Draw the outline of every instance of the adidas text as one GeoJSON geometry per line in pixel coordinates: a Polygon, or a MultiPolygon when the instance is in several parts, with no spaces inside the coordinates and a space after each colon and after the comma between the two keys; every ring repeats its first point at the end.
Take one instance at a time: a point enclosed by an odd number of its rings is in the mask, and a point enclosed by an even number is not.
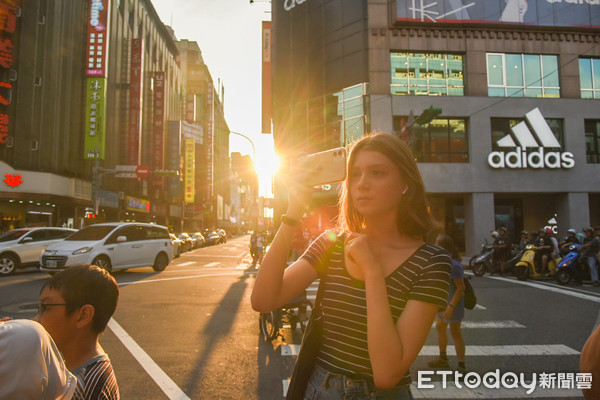
{"type": "Polygon", "coordinates": [[[533,151],[528,151],[522,150],[519,146],[513,151],[508,152],[498,151],[494,151],[489,154],[488,159],[488,164],[494,168],[509,168],[513,169],[532,168],[536,169],[547,168],[557,169],[562,168],[569,169],[574,167],[574,155],[570,152],[549,151],[545,153],[544,148],[540,147],[533,151]]]}

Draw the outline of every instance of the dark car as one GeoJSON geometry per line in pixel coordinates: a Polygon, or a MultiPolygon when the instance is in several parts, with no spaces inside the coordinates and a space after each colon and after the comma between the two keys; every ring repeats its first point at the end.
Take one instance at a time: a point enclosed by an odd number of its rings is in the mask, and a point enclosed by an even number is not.
{"type": "Polygon", "coordinates": [[[181,250],[182,252],[189,251],[193,249],[193,239],[186,233],[181,233],[176,236],[182,241],[181,250]]]}

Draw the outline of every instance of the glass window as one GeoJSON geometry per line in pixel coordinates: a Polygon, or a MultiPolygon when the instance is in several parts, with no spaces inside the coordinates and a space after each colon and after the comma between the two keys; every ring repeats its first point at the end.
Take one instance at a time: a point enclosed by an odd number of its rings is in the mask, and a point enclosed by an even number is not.
{"type": "Polygon", "coordinates": [[[600,59],[588,58],[580,58],[579,61],[580,83],[581,97],[585,99],[600,99],[600,59]]]}
{"type": "Polygon", "coordinates": [[[437,53],[391,53],[391,94],[400,95],[458,96],[464,96],[463,61],[462,55],[437,53]]]}
{"type": "Polygon", "coordinates": [[[558,67],[558,57],[553,55],[507,54],[495,54],[489,53],[487,57],[488,85],[488,96],[501,97],[522,97],[555,98],[560,97],[560,91],[558,67]]]}
{"type": "MultiPolygon", "coordinates": [[[[430,123],[422,125],[414,124],[409,135],[405,139],[410,143],[414,156],[418,162],[435,163],[468,163],[468,139],[465,119],[451,119],[439,118],[431,121],[430,123]]],[[[394,117],[394,128],[398,135],[403,125],[402,119],[406,120],[406,117],[394,117]]]]}
{"type": "Polygon", "coordinates": [[[586,151],[587,163],[600,163],[600,120],[585,120],[585,133],[586,151]]]}

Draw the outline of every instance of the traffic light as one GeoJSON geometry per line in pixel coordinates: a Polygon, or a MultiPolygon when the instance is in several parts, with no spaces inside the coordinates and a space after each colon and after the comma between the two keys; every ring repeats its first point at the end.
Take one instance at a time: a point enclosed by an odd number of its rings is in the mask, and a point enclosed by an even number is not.
{"type": "Polygon", "coordinates": [[[440,107],[435,107],[432,105],[427,109],[420,115],[416,118],[415,123],[419,125],[423,125],[428,123],[430,122],[434,119],[442,112],[442,108],[440,107]]]}
{"type": "Polygon", "coordinates": [[[179,171],[175,170],[154,170],[153,173],[154,175],[159,176],[179,176],[179,171]]]}

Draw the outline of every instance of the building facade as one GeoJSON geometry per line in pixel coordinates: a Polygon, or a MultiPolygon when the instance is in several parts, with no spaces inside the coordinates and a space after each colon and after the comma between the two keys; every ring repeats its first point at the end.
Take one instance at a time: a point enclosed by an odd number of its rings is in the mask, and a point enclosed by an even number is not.
{"type": "Polygon", "coordinates": [[[600,224],[600,171],[599,154],[600,104],[599,83],[600,53],[600,6],[593,1],[561,2],[542,0],[522,2],[493,1],[445,2],[401,0],[340,1],[309,0],[273,4],[273,122],[276,147],[285,154],[304,148],[311,151],[348,144],[370,130],[394,133],[408,141],[418,162],[430,199],[432,212],[468,255],[476,253],[482,240],[501,224],[507,226],[513,238],[522,230],[532,230],[550,226],[561,236],[568,229],[600,224]],[[433,120],[420,126],[413,121],[432,106],[442,110],[433,120]],[[508,3],[520,3],[522,8],[511,8],[508,3]],[[286,46],[294,50],[285,55],[286,46]]]}

